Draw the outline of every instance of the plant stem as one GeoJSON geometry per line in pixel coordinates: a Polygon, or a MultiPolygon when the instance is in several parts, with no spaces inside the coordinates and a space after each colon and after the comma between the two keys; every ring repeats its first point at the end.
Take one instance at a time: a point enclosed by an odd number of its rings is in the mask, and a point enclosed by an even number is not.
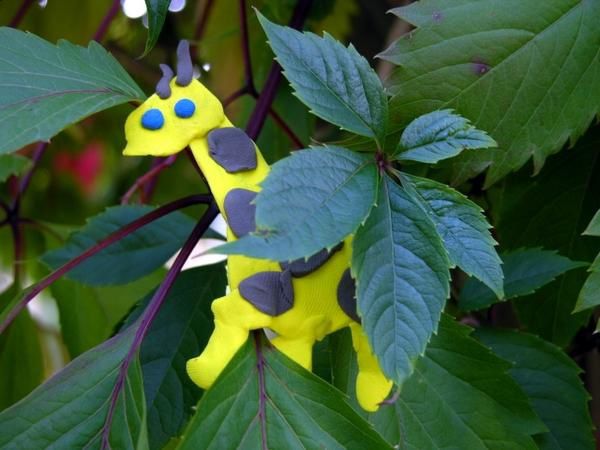
{"type": "Polygon", "coordinates": [[[305,147],[305,146],[300,139],[294,132],[291,128],[273,108],[269,108],[269,113],[275,122],[288,137],[297,149],[301,149],[305,147]]]}
{"type": "Polygon", "coordinates": [[[25,308],[27,304],[41,292],[55,281],[74,268],[86,260],[112,244],[122,239],[146,225],[157,220],[162,217],[182,208],[198,204],[210,204],[213,196],[200,194],[182,198],[162,206],[154,210],[114,232],[75,258],[69,261],[26,290],[26,294],[14,305],[1,315],[3,319],[0,323],[0,334],[2,334],[19,313],[25,308]]]}
{"type": "Polygon", "coordinates": [[[18,27],[21,22],[25,16],[31,6],[35,0],[23,0],[19,8],[12,19],[9,23],[9,27],[15,28],[18,27]]]}
{"type": "Polygon", "coordinates": [[[199,19],[195,29],[194,36],[194,41],[199,41],[203,37],[210,14],[214,5],[214,0],[207,0],[204,5],[204,7],[199,17],[199,19]]]}
{"type": "MultiPolygon", "coordinates": [[[[281,80],[281,67],[276,61],[272,65],[264,87],[260,94],[255,108],[249,120],[246,130],[251,139],[255,140],[263,126],[276,94],[278,86],[281,80]]],[[[289,26],[296,29],[300,29],[308,16],[312,4],[312,0],[299,0],[294,10],[289,26]]]]}
{"type": "Polygon", "coordinates": [[[111,396],[109,409],[107,415],[102,431],[102,449],[110,449],[109,439],[111,427],[116,409],[118,398],[123,388],[127,375],[128,369],[155,317],[176,280],[184,264],[191,254],[197,242],[206,231],[219,212],[219,211],[214,201],[212,201],[208,209],[201,218],[188,238],[174,262],[167,275],[154,295],[146,309],[138,321],[137,329],[132,343],[120,367],[118,376],[113,390],[111,396]]]}
{"type": "Polygon", "coordinates": [[[41,231],[45,232],[56,239],[56,240],[62,244],[64,244],[65,240],[63,237],[47,225],[34,219],[20,217],[19,219],[19,223],[39,229],[41,231]]]}
{"type": "MultiPolygon", "coordinates": [[[[157,176],[165,169],[171,166],[175,161],[177,157],[177,154],[164,158],[156,158],[153,163],[153,167],[143,175],[139,177],[123,196],[121,200],[121,204],[127,204],[135,192],[149,183],[156,180],[157,176]]],[[[148,193],[148,192],[144,192],[147,198],[148,193]]]]}
{"type": "Polygon", "coordinates": [[[32,165],[31,169],[19,180],[16,194],[10,209],[12,215],[18,215],[20,207],[20,202],[22,197],[25,193],[29,186],[31,182],[32,177],[38,166],[40,161],[48,146],[48,142],[42,142],[44,143],[39,143],[35,150],[31,159],[32,165]]]}
{"type": "Polygon", "coordinates": [[[24,257],[24,241],[19,222],[12,220],[9,221],[12,234],[14,250],[13,273],[13,283],[20,287],[22,276],[22,265],[24,257]]]}
{"type": "Polygon", "coordinates": [[[114,0],[111,6],[103,18],[92,39],[98,42],[101,42],[105,36],[112,22],[120,10],[121,4],[120,0],[114,0]]]}
{"type": "Polygon", "coordinates": [[[250,52],[250,42],[248,30],[247,5],[245,0],[239,0],[240,27],[241,31],[241,42],[244,65],[245,85],[246,92],[256,97],[258,94],[254,84],[253,73],[250,52]]]}

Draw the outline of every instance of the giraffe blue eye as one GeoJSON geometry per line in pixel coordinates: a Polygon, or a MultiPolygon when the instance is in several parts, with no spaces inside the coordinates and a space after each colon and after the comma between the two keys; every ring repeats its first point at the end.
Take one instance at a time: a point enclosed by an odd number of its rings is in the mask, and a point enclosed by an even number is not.
{"type": "Polygon", "coordinates": [[[143,128],[150,130],[158,130],[163,127],[164,123],[164,117],[161,111],[155,108],[154,108],[145,112],[142,116],[141,121],[143,128]]]}
{"type": "Polygon", "coordinates": [[[195,110],[195,104],[191,100],[187,99],[180,99],[175,105],[174,110],[177,117],[182,118],[189,118],[194,114],[195,110]]]}

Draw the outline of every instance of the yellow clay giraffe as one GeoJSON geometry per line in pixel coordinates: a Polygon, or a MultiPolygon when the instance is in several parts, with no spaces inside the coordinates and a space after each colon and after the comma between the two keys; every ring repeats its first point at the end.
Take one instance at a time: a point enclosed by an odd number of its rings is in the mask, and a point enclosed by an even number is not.
{"type": "MultiPolygon", "coordinates": [[[[363,332],[357,315],[353,281],[349,271],[351,243],[349,238],[328,253],[325,249],[308,259],[282,263],[236,255],[229,257],[227,269],[230,292],[212,303],[215,325],[214,332],[201,355],[187,362],[188,374],[195,383],[205,389],[210,387],[248,337],[250,330],[268,328],[277,335],[271,341],[276,348],[307,369],[311,370],[313,344],[327,335],[348,326],[351,330],[353,345],[357,353],[359,370],[356,383],[357,399],[365,410],[374,411],[389,393],[392,384],[383,374],[363,332]]],[[[161,65],[164,74],[154,94],[129,115],[125,125],[127,146],[123,154],[134,156],[146,155],[165,156],[177,153],[189,145],[197,162],[228,225],[227,239],[231,241],[254,230],[254,205],[252,201],[270,169],[256,146],[242,130],[234,127],[224,114],[223,107],[217,98],[193,77],[187,41],[182,41],[178,48],[177,78],[168,66],[161,65]]]]}

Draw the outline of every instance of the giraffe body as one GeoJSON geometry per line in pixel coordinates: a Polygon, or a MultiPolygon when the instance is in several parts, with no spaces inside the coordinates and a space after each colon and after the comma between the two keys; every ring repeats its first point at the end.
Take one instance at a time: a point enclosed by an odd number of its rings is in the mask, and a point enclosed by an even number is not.
{"type": "MultiPolygon", "coordinates": [[[[351,327],[353,345],[358,355],[357,399],[364,409],[374,411],[391,390],[391,382],[383,375],[358,320],[349,265],[351,253],[351,236],[335,249],[320,252],[309,259],[283,263],[234,255],[228,258],[227,271],[230,290],[228,294],[213,301],[212,308],[215,318],[215,330],[201,355],[187,362],[188,374],[202,388],[209,388],[247,338],[250,330],[268,328],[277,335],[271,341],[276,348],[307,369],[312,369],[312,345],[327,335],[345,327],[351,327]]],[[[270,169],[256,146],[241,130],[235,129],[225,116],[220,102],[196,79],[181,87],[174,78],[166,88],[164,81],[161,88],[170,91],[168,95],[153,95],[128,117],[125,127],[127,145],[124,155],[149,155],[164,156],[175,153],[189,145],[200,168],[206,178],[216,202],[228,225],[227,240],[234,240],[253,230],[255,207],[251,202],[270,169]],[[149,127],[146,119],[151,116],[153,122],[149,127]]]]}

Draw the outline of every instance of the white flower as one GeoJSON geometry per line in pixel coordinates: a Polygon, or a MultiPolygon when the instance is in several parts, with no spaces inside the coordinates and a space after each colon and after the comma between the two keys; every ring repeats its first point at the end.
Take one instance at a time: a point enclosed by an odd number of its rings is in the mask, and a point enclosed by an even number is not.
{"type": "MultiPolygon", "coordinates": [[[[136,19],[144,16],[147,14],[147,10],[145,0],[121,0],[122,9],[124,13],[127,17],[136,19]]],[[[169,11],[174,12],[178,12],[184,9],[186,4],[186,0],[171,0],[169,7],[169,11]]]]}

